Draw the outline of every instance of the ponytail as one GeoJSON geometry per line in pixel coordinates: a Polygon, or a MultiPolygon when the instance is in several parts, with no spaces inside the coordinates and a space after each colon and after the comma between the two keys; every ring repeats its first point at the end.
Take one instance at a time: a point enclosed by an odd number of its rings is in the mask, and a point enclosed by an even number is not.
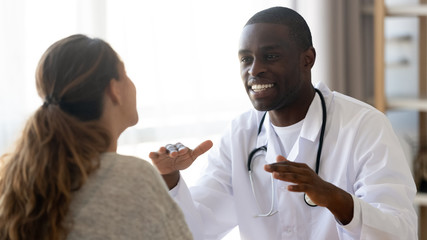
{"type": "Polygon", "coordinates": [[[112,48],[102,40],[89,38],[83,35],[72,35],[53,44],[42,57],[39,63],[36,74],[36,82],[38,93],[46,101],[28,121],[12,152],[1,157],[0,176],[0,240],[24,240],[28,239],[53,240],[66,238],[67,230],[63,223],[69,208],[73,192],[81,188],[90,173],[97,169],[100,163],[100,154],[107,151],[112,140],[108,129],[102,126],[99,121],[102,114],[105,90],[112,79],[118,79],[118,66],[119,58],[112,48]]]}
{"type": "Polygon", "coordinates": [[[57,105],[49,105],[40,107],[26,125],[14,151],[10,154],[2,157],[3,164],[0,171],[0,239],[63,239],[66,235],[66,230],[61,224],[67,213],[71,198],[72,191],[78,190],[86,180],[87,176],[99,166],[99,154],[106,151],[110,143],[109,132],[94,121],[83,122],[61,111],[57,105]]]}

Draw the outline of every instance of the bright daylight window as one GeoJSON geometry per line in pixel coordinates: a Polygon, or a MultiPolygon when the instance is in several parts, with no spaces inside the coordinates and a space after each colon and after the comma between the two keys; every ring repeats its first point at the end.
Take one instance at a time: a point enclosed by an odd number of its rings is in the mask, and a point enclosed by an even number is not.
{"type": "MultiPolygon", "coordinates": [[[[239,34],[245,22],[253,13],[267,7],[279,5],[285,6],[294,1],[219,0],[213,1],[171,0],[149,1],[115,0],[39,0],[35,1],[21,0],[0,1],[0,73],[1,77],[0,100],[0,153],[4,153],[18,135],[26,119],[42,104],[36,93],[34,75],[37,62],[47,47],[55,41],[72,34],[81,33],[105,39],[121,56],[126,66],[128,75],[136,85],[140,120],[137,125],[125,131],[119,142],[119,153],[133,155],[149,160],[148,153],[167,143],[181,142],[192,148],[205,139],[217,140],[230,120],[251,107],[240,79],[237,52],[239,34]]],[[[184,176],[191,185],[197,177],[205,161],[202,156],[189,170],[184,171],[184,176]]]]}

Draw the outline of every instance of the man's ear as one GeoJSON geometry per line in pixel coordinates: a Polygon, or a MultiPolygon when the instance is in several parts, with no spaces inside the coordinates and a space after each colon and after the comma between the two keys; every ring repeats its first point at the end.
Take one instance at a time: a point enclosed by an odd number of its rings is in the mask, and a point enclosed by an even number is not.
{"type": "Polygon", "coordinates": [[[314,48],[312,47],[308,47],[310,48],[303,52],[303,56],[304,66],[306,68],[308,68],[308,70],[312,70],[311,69],[314,65],[316,56],[316,52],[314,48]]]}
{"type": "Polygon", "coordinates": [[[109,83],[106,89],[106,93],[109,98],[110,96],[111,102],[115,104],[119,104],[121,101],[121,97],[119,85],[118,83],[119,83],[116,79],[112,79],[109,83]]]}

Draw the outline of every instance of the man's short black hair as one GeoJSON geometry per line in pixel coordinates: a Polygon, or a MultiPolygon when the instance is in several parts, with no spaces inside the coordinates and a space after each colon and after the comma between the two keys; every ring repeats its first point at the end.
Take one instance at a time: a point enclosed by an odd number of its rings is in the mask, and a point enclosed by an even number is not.
{"type": "Polygon", "coordinates": [[[291,37],[295,42],[302,50],[306,50],[310,47],[312,47],[312,38],[310,30],[306,22],[302,16],[298,13],[290,8],[282,7],[273,7],[261,11],[252,16],[247,22],[245,26],[257,23],[264,23],[281,24],[287,26],[291,37]]]}

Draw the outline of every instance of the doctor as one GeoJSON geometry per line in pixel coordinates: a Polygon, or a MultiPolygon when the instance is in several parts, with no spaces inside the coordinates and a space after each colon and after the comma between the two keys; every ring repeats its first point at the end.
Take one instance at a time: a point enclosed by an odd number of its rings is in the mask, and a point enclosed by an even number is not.
{"type": "Polygon", "coordinates": [[[209,164],[205,173],[196,186],[189,189],[178,172],[189,167],[196,158],[212,147],[212,141],[205,141],[193,150],[179,143],[162,147],[156,152],[151,152],[150,157],[171,189],[170,193],[182,208],[195,239],[220,239],[235,226],[239,226],[241,239],[314,239],[417,239],[417,218],[412,204],[416,191],[413,179],[400,144],[386,116],[367,104],[328,89],[326,85],[321,83],[314,87],[311,80],[311,69],[315,63],[316,52],[312,45],[310,30],[303,18],[293,10],[282,7],[275,7],[256,13],[247,23],[242,31],[238,55],[244,87],[255,109],[244,113],[233,121],[218,145],[209,154],[209,164]]]}

